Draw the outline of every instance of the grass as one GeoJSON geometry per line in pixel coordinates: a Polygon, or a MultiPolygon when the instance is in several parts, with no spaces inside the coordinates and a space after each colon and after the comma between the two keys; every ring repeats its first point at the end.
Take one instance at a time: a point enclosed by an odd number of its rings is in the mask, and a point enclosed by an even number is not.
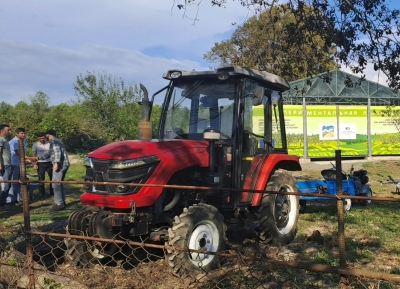
{"type": "MultiPolygon", "coordinates": [[[[79,199],[81,194],[83,193],[83,185],[65,185],[67,209],[56,212],[51,212],[50,209],[54,204],[53,197],[48,192],[49,184],[46,184],[46,194],[43,198],[37,190],[34,191],[33,201],[30,202],[30,217],[32,224],[45,222],[46,223],[61,220],[66,220],[71,212],[81,207],[79,199]]],[[[22,206],[18,206],[6,211],[0,209],[0,223],[7,226],[12,226],[16,224],[23,224],[22,206]]],[[[82,177],[85,173],[85,170],[83,166],[83,161],[79,160],[71,164],[66,176],[65,181],[82,181],[82,177]]],[[[28,166],[27,171],[28,174],[35,174],[36,172],[32,168],[28,166]]]]}
{"type": "MultiPolygon", "coordinates": [[[[345,213],[345,242],[347,263],[349,267],[395,274],[399,274],[400,270],[400,224],[399,220],[400,202],[383,202],[373,201],[369,207],[353,206],[350,212],[345,213]]],[[[337,265],[338,255],[338,240],[337,201],[327,201],[325,202],[308,202],[306,212],[300,215],[299,222],[299,230],[295,241],[303,242],[311,235],[314,230],[319,230],[323,238],[323,242],[319,244],[317,253],[299,255],[298,260],[315,262],[324,264],[337,265]]],[[[400,161],[381,161],[377,162],[367,162],[362,164],[363,168],[367,170],[374,197],[381,197],[399,199],[400,195],[395,193],[395,184],[380,185],[380,181],[387,180],[389,175],[396,181],[400,181],[400,161]]],[[[310,179],[316,178],[321,179],[319,171],[304,171],[300,173],[303,178],[310,179]]],[[[388,287],[381,286],[380,288],[397,288],[387,284],[388,287]]]]}

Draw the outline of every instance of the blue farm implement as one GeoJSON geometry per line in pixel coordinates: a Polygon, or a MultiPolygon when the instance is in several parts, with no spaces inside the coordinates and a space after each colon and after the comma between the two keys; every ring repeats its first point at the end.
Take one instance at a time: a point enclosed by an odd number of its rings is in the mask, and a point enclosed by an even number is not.
{"type": "MultiPolygon", "coordinates": [[[[334,165],[332,169],[326,169],[321,171],[324,180],[297,180],[296,183],[300,193],[315,194],[316,196],[300,196],[300,211],[304,213],[307,201],[322,201],[333,200],[333,198],[317,196],[318,194],[331,195],[337,195],[337,187],[336,170],[334,165]]],[[[353,167],[352,167],[349,174],[342,172],[342,194],[350,196],[359,196],[372,197],[372,190],[370,184],[368,184],[369,180],[367,171],[362,169],[355,171],[353,167]]],[[[351,199],[345,199],[345,211],[350,211],[352,203],[351,199]]],[[[356,202],[361,205],[366,206],[371,204],[371,200],[363,200],[356,202]]]]}

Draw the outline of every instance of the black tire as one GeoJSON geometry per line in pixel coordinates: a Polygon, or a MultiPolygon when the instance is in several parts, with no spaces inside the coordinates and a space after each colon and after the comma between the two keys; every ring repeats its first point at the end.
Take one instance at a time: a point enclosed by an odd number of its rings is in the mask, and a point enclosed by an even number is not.
{"type": "MultiPolygon", "coordinates": [[[[299,216],[299,197],[294,195],[264,194],[260,206],[252,210],[257,220],[258,226],[256,232],[259,238],[260,242],[276,244],[286,244],[294,240],[297,230],[297,224],[299,216]]],[[[288,172],[284,170],[277,170],[272,175],[265,189],[267,191],[273,191],[294,192],[298,190],[294,177],[288,172]]]]}
{"type": "MultiPolygon", "coordinates": [[[[372,202],[372,200],[361,200],[359,201],[360,205],[365,206],[370,206],[372,202]]],[[[367,193],[366,196],[367,197],[372,197],[373,193],[371,189],[372,188],[369,188],[367,193]]]]}
{"type": "MultiPolygon", "coordinates": [[[[106,229],[100,230],[101,226],[103,226],[102,219],[109,217],[112,213],[108,211],[101,211],[96,213],[89,219],[89,223],[88,234],[90,236],[101,238],[114,239],[116,235],[106,229]]],[[[110,258],[116,252],[118,248],[116,244],[114,243],[99,242],[93,241],[89,241],[87,244],[90,253],[95,259],[100,260],[105,260],[110,258]]],[[[110,225],[103,227],[104,228],[109,228],[110,225]]]]}
{"type": "MultiPolygon", "coordinates": [[[[89,253],[88,247],[86,242],[77,239],[71,238],[65,238],[64,240],[64,244],[65,244],[67,248],[64,255],[64,260],[68,262],[70,262],[77,268],[83,268],[89,265],[94,257],[89,253]]],[[[68,231],[68,226],[67,229],[67,235],[69,234],[68,231]]]]}
{"type": "MultiPolygon", "coordinates": [[[[223,217],[214,206],[204,204],[198,204],[184,209],[182,214],[174,218],[173,226],[167,230],[169,238],[165,245],[172,246],[178,249],[192,249],[199,250],[203,249],[210,252],[219,252],[225,250],[226,242],[226,227],[223,221],[223,217]]],[[[178,277],[184,277],[190,275],[195,275],[201,272],[208,272],[218,267],[220,261],[217,255],[204,254],[177,250],[167,249],[166,259],[174,275],[178,277]]]]}
{"type": "MultiPolygon", "coordinates": [[[[71,262],[75,267],[80,268],[85,267],[94,261],[99,261],[107,259],[115,253],[117,246],[112,243],[100,243],[71,238],[65,238],[64,242],[67,248],[64,255],[65,259],[71,262]]],[[[112,239],[114,236],[100,236],[96,229],[97,228],[96,224],[101,218],[106,217],[111,213],[109,212],[99,212],[98,210],[90,208],[86,208],[74,212],[70,215],[66,231],[67,235],[81,235],[99,237],[112,239]]]]}

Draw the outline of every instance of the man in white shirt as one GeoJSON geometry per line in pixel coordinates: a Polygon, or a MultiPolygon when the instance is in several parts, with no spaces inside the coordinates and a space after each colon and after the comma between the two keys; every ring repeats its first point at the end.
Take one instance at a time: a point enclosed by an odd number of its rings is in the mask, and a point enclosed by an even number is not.
{"type": "MultiPolygon", "coordinates": [[[[38,140],[35,144],[34,142],[32,149],[34,157],[38,157],[37,162],[34,162],[34,169],[36,169],[38,173],[38,178],[41,182],[45,180],[45,174],[47,173],[48,177],[51,182],[52,179],[53,165],[51,161],[50,150],[50,143],[46,139],[46,133],[41,133],[37,134],[38,140]]],[[[41,184],[40,192],[43,196],[45,193],[45,185],[41,184]]],[[[50,183],[49,189],[50,195],[54,195],[52,186],[50,183]]]]}

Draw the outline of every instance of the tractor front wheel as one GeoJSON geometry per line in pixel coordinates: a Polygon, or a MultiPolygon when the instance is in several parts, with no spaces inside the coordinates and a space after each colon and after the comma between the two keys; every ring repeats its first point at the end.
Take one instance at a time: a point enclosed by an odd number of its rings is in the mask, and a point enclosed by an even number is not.
{"type": "Polygon", "coordinates": [[[69,216],[68,223],[66,230],[67,235],[72,236],[63,240],[66,246],[65,259],[68,260],[77,267],[81,268],[86,266],[93,261],[99,261],[110,258],[117,250],[117,246],[113,243],[103,243],[72,238],[75,235],[97,237],[113,239],[115,235],[107,234],[107,230],[100,230],[104,224],[104,219],[110,216],[111,212],[104,211],[100,211],[96,208],[86,208],[74,212],[69,216]]]}
{"type": "MultiPolygon", "coordinates": [[[[256,232],[260,241],[264,243],[281,244],[286,244],[294,240],[297,230],[297,224],[299,216],[299,197],[294,195],[272,194],[264,194],[260,206],[253,209],[253,213],[256,218],[258,226],[256,232]]],[[[290,173],[284,170],[276,170],[270,178],[265,190],[267,191],[290,192],[298,191],[295,179],[290,173]]]]}
{"type": "Polygon", "coordinates": [[[184,277],[190,274],[194,274],[202,272],[208,272],[216,268],[220,261],[218,255],[187,251],[188,249],[209,252],[219,252],[225,249],[226,243],[226,227],[223,221],[223,217],[214,206],[201,203],[184,209],[183,213],[174,218],[173,226],[168,231],[168,239],[166,246],[177,248],[176,250],[168,247],[166,257],[173,274],[178,277],[184,277]]]}

